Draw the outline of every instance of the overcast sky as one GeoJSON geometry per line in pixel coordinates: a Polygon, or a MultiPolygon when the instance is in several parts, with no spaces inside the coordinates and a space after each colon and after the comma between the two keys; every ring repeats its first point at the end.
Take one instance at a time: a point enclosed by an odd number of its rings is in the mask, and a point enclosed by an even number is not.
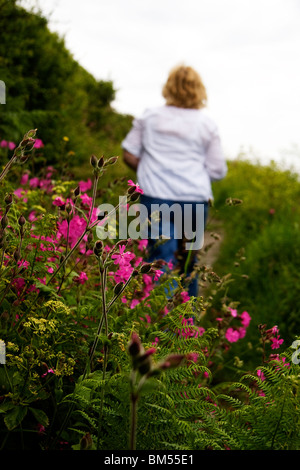
{"type": "Polygon", "coordinates": [[[162,104],[161,89],[171,68],[179,63],[193,66],[201,75],[208,91],[208,109],[218,124],[227,158],[235,158],[241,150],[250,151],[262,159],[273,158],[278,161],[285,155],[289,162],[300,162],[300,0],[23,0],[23,6],[38,5],[49,20],[49,27],[65,38],[65,44],[78,62],[98,79],[112,81],[117,92],[114,107],[117,111],[139,116],[146,108],[162,104]]]}

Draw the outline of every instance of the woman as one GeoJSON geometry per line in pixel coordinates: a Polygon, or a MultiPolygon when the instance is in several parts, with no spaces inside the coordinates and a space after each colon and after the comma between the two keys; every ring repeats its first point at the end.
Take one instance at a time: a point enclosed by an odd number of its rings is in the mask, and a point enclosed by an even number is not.
{"type": "MultiPolygon", "coordinates": [[[[132,128],[122,143],[124,160],[128,166],[137,171],[138,183],[144,193],[139,201],[150,210],[156,204],[165,204],[169,207],[180,206],[183,212],[187,206],[192,209],[190,222],[194,233],[198,228],[197,211],[201,206],[204,211],[204,225],[207,218],[209,200],[213,198],[211,181],[221,179],[226,175],[227,167],[221,145],[217,126],[204,110],[207,98],[206,90],[199,75],[191,66],[178,66],[171,71],[162,92],[166,101],[165,105],[146,110],[141,118],[134,120],[132,128]]],[[[196,258],[196,251],[191,244],[189,250],[183,250],[184,227],[176,228],[176,222],[170,213],[166,228],[170,239],[163,243],[157,243],[156,235],[149,239],[150,261],[161,259],[167,262],[180,263],[180,273],[190,274],[196,258]]],[[[190,295],[197,295],[197,281],[195,278],[189,288],[190,295]]],[[[164,235],[164,226],[167,224],[162,221],[160,228],[160,235],[164,235]]]]}

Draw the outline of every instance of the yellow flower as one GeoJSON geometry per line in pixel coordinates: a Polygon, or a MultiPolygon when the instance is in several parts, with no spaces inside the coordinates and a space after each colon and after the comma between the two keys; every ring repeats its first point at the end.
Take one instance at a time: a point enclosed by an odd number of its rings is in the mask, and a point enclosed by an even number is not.
{"type": "Polygon", "coordinates": [[[64,136],[63,139],[66,143],[67,142],[69,141],[69,138],[66,136],[64,136]]]}

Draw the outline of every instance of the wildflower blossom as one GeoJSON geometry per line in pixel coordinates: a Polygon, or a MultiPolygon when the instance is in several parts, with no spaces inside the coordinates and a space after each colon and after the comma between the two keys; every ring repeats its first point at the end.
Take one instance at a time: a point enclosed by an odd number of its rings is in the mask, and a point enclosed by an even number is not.
{"type": "Polygon", "coordinates": [[[239,331],[234,329],[230,327],[230,328],[227,329],[225,334],[225,338],[231,343],[238,341],[240,337],[239,331]]]}
{"type": "Polygon", "coordinates": [[[135,187],[135,191],[141,194],[143,194],[143,191],[138,184],[134,183],[132,180],[128,180],[128,185],[134,187],[135,187]]]}
{"type": "Polygon", "coordinates": [[[56,197],[53,202],[53,206],[54,205],[58,207],[61,207],[65,205],[65,201],[60,197],[56,197]]]}
{"type": "Polygon", "coordinates": [[[44,144],[42,140],[37,138],[35,141],[34,145],[33,147],[38,149],[44,147],[44,144]]]}
{"type": "Polygon", "coordinates": [[[14,150],[14,149],[16,146],[17,145],[13,142],[8,142],[8,146],[9,150],[14,150]]]}
{"type": "MultiPolygon", "coordinates": [[[[75,245],[79,238],[83,233],[86,227],[86,220],[78,215],[76,215],[70,220],[69,225],[70,223],[69,230],[69,238],[70,246],[72,247],[75,245]]],[[[68,232],[68,224],[67,220],[62,220],[64,221],[58,222],[58,227],[57,236],[59,240],[62,236],[63,237],[67,240],[68,232]]]]}
{"type": "Polygon", "coordinates": [[[29,184],[31,188],[35,188],[39,187],[39,178],[35,177],[33,178],[31,178],[29,182],[29,184]]]}
{"type": "Polygon", "coordinates": [[[248,312],[244,311],[241,315],[241,323],[246,329],[249,325],[251,320],[251,318],[248,312]]]}
{"type": "Polygon", "coordinates": [[[187,292],[186,291],[182,291],[184,292],[181,292],[182,302],[184,303],[190,300],[190,298],[187,292]]]}
{"type": "Polygon", "coordinates": [[[138,241],[138,249],[139,251],[143,251],[147,248],[148,244],[148,240],[146,239],[142,239],[138,241]]]}
{"type": "Polygon", "coordinates": [[[74,277],[74,281],[80,283],[80,284],[84,284],[88,279],[88,277],[85,272],[81,271],[79,276],[74,277]]]}
{"type": "Polygon", "coordinates": [[[263,381],[266,379],[262,371],[260,370],[262,369],[258,369],[257,372],[257,376],[263,381]]]}
{"type": "Polygon", "coordinates": [[[85,192],[86,192],[92,188],[92,183],[91,179],[86,180],[88,181],[80,181],[78,185],[80,189],[80,191],[84,193],[85,192]]]}
{"type": "Polygon", "coordinates": [[[284,341],[283,339],[279,339],[280,337],[280,335],[279,335],[276,337],[271,338],[272,343],[271,348],[274,349],[278,349],[284,341]]]}
{"type": "Polygon", "coordinates": [[[22,185],[28,184],[27,183],[29,178],[29,174],[28,173],[24,173],[21,178],[20,183],[22,185]]]}
{"type": "Polygon", "coordinates": [[[163,273],[163,271],[157,269],[155,272],[154,281],[157,281],[159,278],[163,273]]]}
{"type": "Polygon", "coordinates": [[[91,207],[92,201],[92,197],[88,196],[85,192],[84,194],[81,194],[80,196],[82,204],[87,205],[89,207],[91,207]]]}
{"type": "Polygon", "coordinates": [[[125,266],[136,256],[132,253],[128,251],[126,253],[125,251],[126,245],[120,245],[119,249],[119,253],[116,253],[111,256],[111,258],[115,260],[114,263],[114,264],[118,264],[120,266],[125,266]]]}
{"type": "Polygon", "coordinates": [[[48,369],[45,373],[40,376],[42,377],[46,377],[47,375],[51,373],[52,374],[54,374],[54,370],[52,369],[48,369]]]}
{"type": "Polygon", "coordinates": [[[235,309],[233,309],[229,307],[228,309],[232,316],[235,317],[237,316],[237,310],[235,309]]]}
{"type": "Polygon", "coordinates": [[[23,268],[29,268],[27,267],[31,264],[28,261],[24,260],[19,260],[17,263],[18,267],[23,268]]]}

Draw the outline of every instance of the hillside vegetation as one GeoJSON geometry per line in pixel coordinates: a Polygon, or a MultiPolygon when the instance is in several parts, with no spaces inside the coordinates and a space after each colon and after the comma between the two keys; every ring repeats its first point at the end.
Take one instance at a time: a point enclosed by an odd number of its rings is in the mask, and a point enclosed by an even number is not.
{"type": "Polygon", "coordinates": [[[19,6],[16,0],[0,0],[0,79],[6,83],[6,104],[0,107],[0,140],[19,142],[27,130],[38,128],[38,136],[45,146],[43,150],[44,159],[42,163],[52,164],[68,158],[67,164],[72,167],[84,164],[90,152],[109,155],[118,154],[120,150],[120,142],[130,128],[132,117],[118,113],[110,106],[116,95],[112,82],[96,79],[74,60],[70,52],[65,47],[64,40],[54,33],[49,31],[46,18],[28,11],[19,6]]]}

